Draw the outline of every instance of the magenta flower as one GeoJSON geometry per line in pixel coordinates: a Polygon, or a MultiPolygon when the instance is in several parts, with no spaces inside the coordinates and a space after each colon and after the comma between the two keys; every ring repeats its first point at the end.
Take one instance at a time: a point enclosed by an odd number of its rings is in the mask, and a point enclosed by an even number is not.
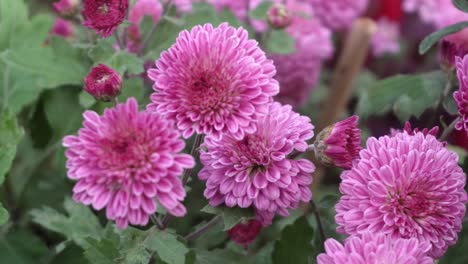
{"type": "Polygon", "coordinates": [[[246,247],[255,240],[258,235],[260,232],[263,226],[261,222],[255,219],[251,219],[253,220],[250,220],[245,223],[239,223],[232,228],[228,231],[228,234],[231,240],[240,245],[242,245],[246,247]]]}
{"type": "Polygon", "coordinates": [[[161,113],[167,118],[175,121],[178,128],[182,131],[185,138],[189,137],[194,133],[205,134],[218,139],[224,134],[231,133],[236,139],[241,139],[246,132],[251,133],[255,131],[254,120],[265,111],[267,103],[272,101],[272,96],[276,95],[279,89],[277,81],[273,79],[275,68],[272,62],[266,58],[264,53],[258,46],[256,41],[248,39],[248,32],[242,28],[236,29],[223,22],[219,27],[215,28],[210,24],[194,27],[190,32],[186,31],[181,32],[174,45],[167,51],[162,53],[160,58],[156,63],[156,68],[148,71],[150,78],[156,82],[153,87],[156,92],[151,95],[152,104],[148,106],[148,110],[156,110],[161,113]]]}
{"type": "Polygon", "coordinates": [[[423,133],[426,137],[426,135],[431,135],[435,137],[437,137],[438,132],[440,127],[436,126],[430,129],[426,128],[422,129],[421,132],[418,128],[414,128],[413,130],[411,123],[407,121],[404,126],[404,131],[410,135],[414,135],[418,133],[419,132],[423,133]]]}
{"type": "Polygon", "coordinates": [[[53,35],[61,37],[66,38],[72,37],[74,34],[74,29],[72,24],[66,20],[65,20],[61,18],[56,18],[56,19],[53,25],[50,33],[53,35]]]}
{"type": "Polygon", "coordinates": [[[400,50],[400,46],[399,42],[400,36],[400,31],[398,22],[393,22],[389,20],[384,17],[384,18],[379,19],[377,23],[378,27],[377,31],[373,35],[371,42],[372,53],[376,56],[382,56],[388,54],[397,54],[400,50]]]}
{"type": "Polygon", "coordinates": [[[453,96],[458,107],[459,119],[455,127],[458,130],[463,130],[468,134],[468,55],[465,55],[463,58],[459,57],[455,58],[456,62],[456,66],[457,74],[459,82],[459,90],[455,92],[453,96]]]}
{"type": "Polygon", "coordinates": [[[350,169],[354,160],[356,160],[359,156],[359,152],[361,149],[361,133],[359,128],[357,127],[358,123],[358,116],[352,116],[326,128],[318,134],[314,144],[316,156],[323,164],[330,166],[337,166],[346,169],[350,169]]]}
{"type": "Polygon", "coordinates": [[[61,14],[62,15],[71,15],[77,11],[78,7],[80,4],[80,0],[60,0],[52,4],[57,13],[61,14]]]}
{"type": "Polygon", "coordinates": [[[430,264],[435,263],[433,259],[427,256],[427,253],[430,249],[430,243],[419,241],[415,238],[403,239],[405,238],[392,238],[382,233],[377,233],[365,232],[360,236],[354,235],[345,240],[344,246],[334,239],[328,239],[325,243],[325,253],[320,254],[317,258],[317,264],[343,264],[347,263],[358,264],[374,264],[381,263],[404,264],[430,264]]]}
{"type": "Polygon", "coordinates": [[[128,0],[83,0],[84,7],[82,13],[84,20],[83,25],[89,28],[94,30],[104,38],[105,38],[113,34],[113,33],[126,17],[128,9],[128,0]]]}
{"type": "Polygon", "coordinates": [[[122,79],[120,75],[113,69],[103,64],[99,64],[99,65],[91,69],[90,73],[84,78],[85,85],[84,90],[90,94],[98,100],[105,101],[110,101],[114,98],[120,94],[121,90],[122,83],[122,79]]]}
{"type": "Polygon", "coordinates": [[[114,220],[119,228],[125,228],[129,223],[135,225],[146,225],[150,216],[157,211],[155,199],[171,214],[175,216],[182,216],[186,214],[186,210],[182,202],[185,196],[185,191],[179,178],[185,168],[193,168],[194,160],[190,155],[178,153],[183,150],[185,144],[180,138],[179,132],[173,128],[172,123],[159,115],[147,112],[139,112],[136,100],[132,98],[125,103],[120,104],[112,109],[106,109],[101,117],[93,111],[87,111],[83,114],[84,118],[83,127],[79,131],[78,136],[68,136],[64,138],[63,145],[68,148],[65,154],[67,158],[68,177],[77,182],[73,189],[73,200],[88,205],[92,205],[94,209],[99,210],[106,208],[107,219],[114,220]]]}
{"type": "Polygon", "coordinates": [[[323,0],[306,0],[311,4],[315,14],[320,20],[323,24],[333,30],[342,30],[347,28],[351,26],[354,20],[358,18],[362,14],[366,11],[368,4],[368,0],[335,0],[331,1],[323,0]]]}
{"type": "Polygon", "coordinates": [[[127,47],[130,52],[136,52],[140,50],[141,44],[141,34],[139,26],[145,16],[151,16],[154,24],[158,23],[163,11],[163,6],[159,0],[138,0],[132,8],[129,13],[129,21],[133,23],[128,30],[128,40],[127,47]]]}
{"type": "Polygon", "coordinates": [[[295,160],[287,156],[294,151],[303,152],[308,149],[307,140],[313,137],[313,127],[308,117],[300,115],[292,111],[290,105],[282,106],[276,102],[269,105],[267,114],[258,118],[256,132],[248,134],[240,140],[227,133],[219,140],[212,137],[207,137],[203,146],[206,149],[201,152],[201,161],[204,166],[199,173],[199,178],[207,181],[204,194],[211,206],[217,206],[224,203],[229,207],[238,206],[242,208],[254,207],[257,213],[264,224],[268,224],[276,213],[284,216],[288,216],[288,209],[297,208],[300,201],[306,202],[310,201],[312,195],[309,187],[312,181],[311,173],[315,170],[315,166],[308,160],[304,159],[295,160]]]}
{"type": "Polygon", "coordinates": [[[464,189],[466,176],[458,164],[458,158],[457,154],[448,150],[433,135],[425,135],[420,132],[413,135],[403,132],[397,134],[393,137],[370,138],[367,142],[367,148],[360,151],[360,159],[354,164],[352,169],[342,173],[341,178],[340,191],[343,195],[335,208],[337,213],[335,219],[338,225],[338,232],[346,234],[361,234],[367,231],[373,233],[382,232],[389,235],[394,239],[399,238],[416,238],[421,242],[428,242],[432,245],[428,256],[436,258],[441,257],[450,245],[456,244],[457,234],[461,229],[461,223],[466,211],[467,194],[464,189]]]}
{"type": "Polygon", "coordinates": [[[284,5],[280,3],[274,3],[270,8],[267,13],[267,20],[272,27],[275,28],[280,29],[284,28],[288,26],[292,23],[293,17],[293,15],[289,9],[284,5]]]}

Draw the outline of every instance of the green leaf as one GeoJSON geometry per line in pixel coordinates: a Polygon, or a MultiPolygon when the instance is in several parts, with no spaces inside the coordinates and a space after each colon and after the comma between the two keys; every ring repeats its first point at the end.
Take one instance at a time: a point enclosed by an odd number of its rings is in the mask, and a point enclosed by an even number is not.
{"type": "Polygon", "coordinates": [[[27,7],[23,0],[2,0],[0,3],[0,52],[10,46],[10,42],[12,38],[22,27],[27,21],[28,14],[27,7]]]}
{"type": "Polygon", "coordinates": [[[205,250],[198,250],[194,253],[196,253],[196,257],[195,264],[221,264],[219,263],[228,264],[240,264],[247,263],[248,259],[247,257],[238,253],[231,251],[227,249],[216,249],[211,251],[205,250]]]}
{"type": "Polygon", "coordinates": [[[449,95],[445,97],[442,103],[442,104],[444,108],[449,114],[453,115],[457,115],[458,113],[458,108],[454,99],[452,95],[449,95]]]}
{"type": "Polygon", "coordinates": [[[88,109],[93,106],[97,102],[93,96],[92,96],[87,92],[83,90],[83,91],[80,92],[79,97],[79,102],[80,104],[83,108],[88,109]]]}
{"type": "Polygon", "coordinates": [[[41,263],[41,259],[47,254],[48,250],[45,244],[35,235],[26,229],[19,230],[14,230],[5,235],[0,236],[0,263],[9,264],[34,264],[41,263]]]}
{"type": "Polygon", "coordinates": [[[274,3],[268,2],[263,2],[254,9],[250,11],[249,12],[249,17],[253,19],[260,19],[258,20],[265,19],[267,15],[267,13],[268,11],[273,4],[274,3]]]}
{"type": "Polygon", "coordinates": [[[274,248],[274,242],[269,242],[269,243],[260,249],[255,256],[255,261],[252,263],[259,264],[272,264],[272,255],[274,248]]]}
{"type": "Polygon", "coordinates": [[[119,249],[121,256],[118,263],[135,264],[148,263],[151,257],[146,247],[145,243],[148,237],[153,233],[155,229],[151,229],[146,231],[142,231],[134,228],[127,228],[126,230],[116,232],[120,235],[120,242],[119,249]]]}
{"type": "Polygon", "coordinates": [[[95,239],[89,237],[85,239],[88,244],[84,253],[85,257],[93,264],[114,264],[116,259],[118,259],[120,256],[118,245],[115,244],[114,241],[107,239],[102,239],[99,241],[95,239]]]}
{"type": "Polygon", "coordinates": [[[311,241],[313,238],[314,233],[312,228],[309,223],[305,217],[301,217],[295,221],[294,224],[288,226],[283,229],[280,240],[276,241],[272,257],[275,264],[290,263],[308,263],[309,259],[313,253],[313,248],[311,244],[311,241]]]}
{"type": "Polygon", "coordinates": [[[177,239],[177,236],[173,234],[166,232],[161,231],[157,232],[151,232],[145,242],[145,245],[148,250],[155,251],[162,260],[167,263],[176,264],[184,264],[185,262],[186,255],[189,251],[185,245],[177,239]]]}
{"type": "Polygon", "coordinates": [[[0,225],[1,225],[5,224],[8,220],[9,216],[8,211],[4,208],[3,207],[1,203],[0,204],[0,225]]]}
{"type": "Polygon", "coordinates": [[[437,106],[439,102],[445,85],[446,79],[445,75],[439,71],[415,75],[398,75],[374,83],[373,87],[363,92],[359,99],[359,103],[357,108],[357,112],[362,118],[366,118],[372,115],[381,115],[392,109],[401,121],[405,121],[411,116],[419,117],[426,109],[437,106]]]}
{"type": "Polygon", "coordinates": [[[327,209],[331,208],[336,204],[339,199],[339,197],[335,195],[327,195],[321,199],[318,204],[319,209],[320,208],[327,209]]]}
{"type": "Polygon", "coordinates": [[[224,231],[231,229],[233,227],[240,222],[255,218],[254,212],[252,210],[240,208],[236,207],[232,208],[222,206],[214,207],[207,205],[201,211],[209,214],[220,215],[223,217],[224,225],[224,231]]]}
{"type": "Polygon", "coordinates": [[[268,36],[266,41],[265,42],[265,46],[268,51],[272,53],[283,54],[287,54],[291,53],[295,51],[295,43],[294,39],[290,36],[283,30],[272,30],[266,35],[268,36]]]}
{"type": "Polygon", "coordinates": [[[468,22],[459,22],[461,23],[454,24],[432,33],[428,36],[420,43],[419,48],[419,53],[422,55],[426,53],[430,48],[438,42],[438,41],[446,36],[453,34],[462,30],[467,27],[468,27],[468,22]]]}
{"type": "Polygon", "coordinates": [[[460,10],[464,12],[468,12],[468,0],[452,0],[452,3],[460,10]]]}
{"type": "Polygon", "coordinates": [[[59,233],[72,240],[85,249],[88,244],[87,237],[98,239],[103,235],[103,229],[98,220],[88,207],[74,202],[70,199],[66,199],[64,203],[64,207],[67,213],[67,215],[62,214],[51,208],[47,207],[32,210],[31,213],[34,222],[49,230],[59,233]]]}
{"type": "Polygon", "coordinates": [[[18,145],[23,135],[23,130],[19,127],[15,117],[7,112],[0,112],[0,184],[2,184],[5,178],[5,175],[9,170],[13,160],[16,154],[17,145],[18,145]]]}
{"type": "Polygon", "coordinates": [[[216,11],[212,5],[205,3],[194,3],[192,8],[192,12],[188,13],[184,16],[183,15],[183,19],[185,22],[185,26],[188,30],[189,29],[197,25],[202,25],[206,23],[218,24],[220,22],[217,15],[216,11]]]}

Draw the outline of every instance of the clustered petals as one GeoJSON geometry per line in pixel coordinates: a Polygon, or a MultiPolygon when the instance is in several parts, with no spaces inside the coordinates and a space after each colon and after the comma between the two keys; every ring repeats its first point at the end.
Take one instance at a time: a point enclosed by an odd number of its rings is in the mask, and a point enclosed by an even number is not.
{"type": "Polygon", "coordinates": [[[278,82],[272,78],[276,72],[272,61],[267,59],[264,53],[258,46],[256,41],[248,39],[248,32],[241,28],[236,29],[224,23],[215,28],[210,23],[203,26],[196,26],[190,31],[182,31],[174,44],[169,50],[162,53],[160,58],[156,63],[156,68],[148,71],[149,77],[155,82],[153,87],[155,91],[151,96],[152,103],[147,107],[151,111],[157,111],[172,120],[176,120],[177,127],[182,131],[185,138],[190,137],[193,133],[204,134],[219,139],[224,134],[230,134],[239,140],[247,133],[253,133],[255,129],[254,120],[267,110],[266,106],[279,91],[278,82]]]}
{"type": "Polygon", "coordinates": [[[343,195],[335,208],[337,213],[335,219],[338,225],[337,230],[341,233],[352,235],[367,232],[376,233],[381,232],[388,235],[393,239],[402,238],[415,238],[422,242],[428,242],[432,245],[428,255],[437,259],[443,255],[449,246],[455,244],[457,240],[457,232],[461,231],[462,221],[466,211],[467,194],[464,189],[466,181],[466,176],[458,163],[458,157],[456,153],[450,151],[432,135],[425,135],[420,132],[410,135],[404,131],[391,137],[370,138],[367,142],[367,148],[360,151],[360,159],[353,166],[351,170],[342,173],[341,178],[340,191],[343,195]]]}
{"type": "Polygon", "coordinates": [[[261,222],[255,219],[251,219],[244,223],[241,223],[243,222],[237,224],[227,232],[231,240],[238,244],[243,246],[246,247],[251,243],[253,242],[260,232],[263,226],[261,222]]]}
{"type": "Polygon", "coordinates": [[[129,4],[127,0],[83,0],[84,7],[82,13],[84,20],[83,25],[89,28],[94,30],[104,38],[105,38],[113,34],[117,27],[122,23],[125,18],[127,14],[129,4]]]}
{"type": "Polygon", "coordinates": [[[308,160],[304,159],[295,160],[287,156],[294,151],[303,152],[308,149],[307,140],[313,137],[313,127],[308,117],[302,116],[292,111],[289,105],[283,106],[278,103],[270,103],[267,115],[260,117],[256,123],[257,129],[254,133],[246,134],[244,138],[240,140],[230,135],[226,135],[218,140],[211,137],[207,137],[203,146],[205,150],[201,152],[201,161],[204,166],[199,173],[199,178],[206,181],[206,188],[204,194],[212,207],[224,204],[229,207],[237,206],[243,208],[253,207],[264,224],[268,224],[276,214],[288,216],[288,209],[297,208],[300,201],[309,202],[312,196],[309,186],[312,181],[311,173],[315,170],[315,166],[308,160]]]}
{"type": "Polygon", "coordinates": [[[431,264],[435,262],[432,258],[427,256],[427,253],[430,249],[430,243],[418,241],[416,238],[403,239],[405,238],[398,238],[394,239],[389,236],[382,233],[376,234],[369,232],[365,232],[364,234],[351,236],[345,241],[344,245],[334,239],[328,239],[325,243],[325,253],[320,254],[317,258],[317,264],[374,264],[381,263],[404,264],[431,264]]]}
{"type": "Polygon", "coordinates": [[[348,28],[353,22],[356,19],[365,12],[368,5],[369,0],[335,0],[331,1],[323,0],[306,0],[311,4],[314,11],[314,15],[318,17],[324,25],[328,27],[333,30],[342,30],[348,28]]]}
{"type": "Polygon", "coordinates": [[[72,37],[74,34],[74,30],[73,26],[70,22],[66,20],[61,18],[57,18],[54,22],[54,23],[51,30],[51,34],[57,36],[61,37],[66,38],[72,37]]]}
{"type": "Polygon", "coordinates": [[[453,96],[458,107],[459,120],[456,124],[455,129],[464,131],[468,134],[468,55],[465,55],[463,58],[459,57],[455,57],[457,74],[459,82],[459,90],[455,92],[453,96]]]}
{"type": "Polygon", "coordinates": [[[77,136],[68,136],[64,138],[63,145],[67,148],[66,152],[68,175],[70,179],[77,181],[73,189],[73,200],[88,205],[92,205],[94,209],[99,210],[106,208],[107,219],[114,220],[119,228],[125,228],[128,224],[139,225],[147,225],[150,216],[156,212],[157,206],[155,199],[171,214],[175,216],[182,216],[186,214],[186,210],[181,202],[186,194],[179,177],[185,168],[192,168],[194,164],[193,156],[178,153],[184,149],[185,144],[171,122],[154,113],[138,112],[138,105],[135,99],[131,98],[125,103],[119,104],[114,108],[105,110],[101,116],[92,111],[86,111],[83,115],[84,119],[83,126],[77,136]]]}
{"type": "Polygon", "coordinates": [[[52,4],[54,8],[59,14],[64,15],[72,15],[77,9],[80,3],[80,0],[60,0],[52,4]]]}
{"type": "Polygon", "coordinates": [[[118,72],[104,64],[100,64],[91,69],[90,73],[85,77],[84,81],[85,83],[84,90],[94,97],[98,100],[106,101],[110,101],[118,95],[119,95],[121,91],[122,79],[118,72]]]}

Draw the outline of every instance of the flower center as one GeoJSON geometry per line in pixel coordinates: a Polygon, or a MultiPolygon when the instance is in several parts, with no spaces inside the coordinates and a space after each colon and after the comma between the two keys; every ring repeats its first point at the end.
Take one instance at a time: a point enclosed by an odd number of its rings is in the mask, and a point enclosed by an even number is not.
{"type": "Polygon", "coordinates": [[[97,83],[101,84],[102,83],[103,83],[107,80],[109,79],[110,75],[106,74],[103,75],[99,78],[97,79],[97,83]]]}
{"type": "Polygon", "coordinates": [[[103,3],[102,5],[98,7],[98,12],[99,10],[100,14],[103,14],[104,15],[108,13],[109,9],[109,8],[106,3],[103,3]]]}
{"type": "Polygon", "coordinates": [[[243,163],[247,166],[251,168],[251,174],[252,174],[259,170],[263,170],[270,162],[270,153],[267,144],[263,138],[257,135],[246,135],[243,140],[237,142],[237,146],[240,152],[245,159],[243,163]]]}
{"type": "Polygon", "coordinates": [[[189,85],[190,87],[188,95],[190,96],[189,101],[194,109],[197,109],[201,112],[212,111],[216,111],[219,109],[225,109],[230,107],[230,103],[231,99],[227,94],[225,84],[216,74],[201,73],[199,78],[189,85]]]}

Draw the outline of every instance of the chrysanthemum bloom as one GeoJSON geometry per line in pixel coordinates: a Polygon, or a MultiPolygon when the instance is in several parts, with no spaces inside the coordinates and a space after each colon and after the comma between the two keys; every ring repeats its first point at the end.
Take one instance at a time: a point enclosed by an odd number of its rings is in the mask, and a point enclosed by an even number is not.
{"type": "Polygon", "coordinates": [[[115,97],[119,95],[121,91],[122,79],[118,72],[111,68],[103,64],[99,64],[99,65],[91,69],[90,73],[84,78],[85,85],[84,90],[90,94],[98,100],[105,101],[111,101],[115,97]]]}
{"type": "Polygon", "coordinates": [[[238,206],[242,208],[253,207],[264,224],[268,224],[276,213],[283,216],[288,216],[288,209],[297,208],[300,201],[307,202],[311,200],[311,192],[309,186],[312,181],[311,173],[315,170],[315,166],[308,160],[304,159],[295,160],[287,156],[294,151],[303,152],[308,149],[307,140],[313,137],[313,127],[308,117],[300,115],[292,111],[289,105],[283,106],[276,102],[268,105],[268,114],[258,118],[256,133],[246,134],[243,139],[239,140],[228,134],[217,140],[211,137],[206,137],[201,154],[201,161],[204,166],[199,173],[199,178],[207,181],[204,194],[212,207],[224,204],[229,207],[238,206]]]}
{"type": "Polygon", "coordinates": [[[105,110],[102,116],[92,111],[87,111],[83,114],[84,118],[83,127],[79,131],[78,136],[68,136],[64,138],[63,144],[66,148],[68,178],[78,181],[73,189],[73,200],[88,205],[92,205],[94,209],[99,210],[106,208],[107,219],[114,220],[119,228],[125,228],[128,224],[139,225],[146,225],[150,216],[156,212],[157,206],[155,199],[171,214],[175,216],[182,216],[186,214],[186,210],[181,202],[185,196],[185,191],[179,177],[182,173],[184,168],[191,168],[195,165],[192,156],[179,153],[184,147],[184,141],[180,139],[180,135],[171,122],[154,113],[144,112],[139,112],[137,101],[132,98],[125,103],[119,104],[114,108],[105,110]]]}
{"type": "Polygon", "coordinates": [[[80,0],[60,0],[52,4],[57,13],[58,13],[62,15],[66,15],[66,16],[74,14],[77,10],[79,5],[80,5],[80,0]]]}
{"type": "Polygon", "coordinates": [[[468,134],[468,55],[466,55],[462,58],[460,57],[456,57],[456,64],[457,74],[459,82],[459,90],[455,92],[453,96],[458,107],[459,119],[455,127],[458,130],[463,130],[468,134]]]}
{"type": "Polygon", "coordinates": [[[128,0],[83,0],[84,6],[82,13],[84,20],[83,25],[89,28],[94,30],[104,38],[110,36],[123,21],[127,13],[128,7],[128,0]]]}
{"type": "Polygon", "coordinates": [[[399,26],[397,23],[390,21],[385,18],[381,18],[377,23],[378,27],[377,31],[374,34],[371,41],[372,53],[376,56],[380,56],[388,54],[394,54],[400,52],[400,46],[399,42],[400,34],[399,26]]]}
{"type": "Polygon", "coordinates": [[[129,13],[129,20],[132,24],[128,29],[128,40],[127,47],[130,52],[135,52],[139,51],[141,43],[141,34],[139,26],[145,16],[150,16],[152,19],[154,24],[158,23],[163,11],[163,6],[159,0],[138,0],[132,8],[129,13]]]}
{"type": "Polygon", "coordinates": [[[314,146],[316,157],[322,164],[329,166],[337,166],[346,169],[350,169],[354,160],[358,158],[361,147],[361,133],[358,127],[358,116],[352,116],[325,128],[317,135],[314,146]]]}
{"type": "Polygon", "coordinates": [[[278,82],[272,78],[276,72],[272,61],[267,59],[264,53],[258,46],[256,41],[248,39],[248,32],[242,28],[236,29],[224,23],[215,29],[210,23],[203,26],[195,26],[190,32],[186,31],[181,32],[174,45],[167,51],[162,53],[160,58],[156,63],[156,69],[149,70],[149,77],[155,81],[154,88],[156,92],[151,95],[152,104],[148,106],[148,110],[156,110],[167,118],[177,122],[177,127],[182,131],[185,138],[190,137],[194,132],[211,136],[218,139],[224,134],[230,134],[240,140],[246,132],[250,133],[255,130],[254,121],[261,113],[266,111],[268,102],[272,101],[272,97],[278,93],[279,88],[278,82]]]}
{"type": "Polygon", "coordinates": [[[293,14],[291,12],[285,5],[279,3],[275,3],[277,4],[272,5],[268,11],[267,14],[267,20],[272,27],[275,28],[280,29],[284,28],[288,26],[292,23],[293,18],[293,14]]]}
{"type": "Polygon", "coordinates": [[[239,223],[232,228],[228,231],[228,234],[231,240],[238,244],[243,246],[246,247],[251,243],[253,242],[260,232],[263,226],[261,222],[255,219],[251,219],[245,223],[239,223]]]}
{"type": "Polygon", "coordinates": [[[368,5],[368,0],[335,0],[331,1],[317,0],[306,0],[311,4],[314,11],[315,16],[319,18],[324,25],[333,30],[342,30],[350,27],[355,19],[365,12],[368,5]]]}
{"type": "Polygon", "coordinates": [[[367,231],[373,233],[382,232],[389,235],[393,238],[416,238],[421,242],[431,242],[431,249],[428,255],[434,258],[438,258],[442,256],[449,246],[455,244],[457,240],[457,234],[461,229],[462,220],[465,214],[467,198],[467,194],[464,189],[466,176],[458,164],[458,158],[457,154],[448,150],[433,135],[425,135],[420,132],[413,135],[403,132],[391,137],[370,138],[367,142],[367,149],[361,150],[359,160],[353,164],[353,168],[342,173],[341,178],[340,191],[343,195],[335,208],[337,213],[335,219],[338,226],[337,231],[346,234],[361,234],[367,231]]]}
{"type": "Polygon", "coordinates": [[[374,264],[381,263],[404,264],[430,264],[434,263],[433,258],[426,256],[431,247],[428,242],[419,241],[415,238],[403,239],[405,238],[392,238],[382,233],[376,233],[367,232],[362,235],[354,235],[348,238],[343,245],[334,239],[328,239],[325,243],[325,253],[318,255],[317,260],[318,264],[374,264]]]}
{"type": "Polygon", "coordinates": [[[53,35],[58,36],[65,38],[68,38],[73,36],[74,34],[74,29],[72,24],[66,20],[65,20],[61,18],[56,18],[56,19],[53,25],[50,33],[53,35]]]}

